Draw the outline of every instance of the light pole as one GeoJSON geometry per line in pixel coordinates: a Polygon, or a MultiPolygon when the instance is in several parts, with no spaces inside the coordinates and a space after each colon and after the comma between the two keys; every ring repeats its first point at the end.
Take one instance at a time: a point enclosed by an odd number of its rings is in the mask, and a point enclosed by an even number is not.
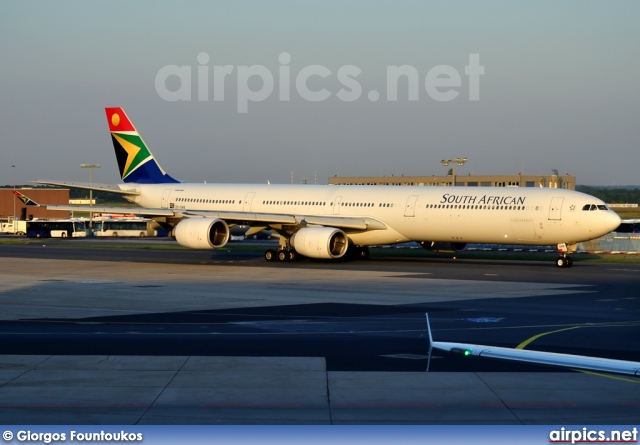
{"type": "Polygon", "coordinates": [[[452,164],[452,174],[453,180],[452,179],[452,184],[454,187],[456,183],[455,180],[455,164],[462,166],[468,161],[468,158],[465,157],[463,158],[448,159],[448,160],[443,159],[440,161],[443,166],[448,166],[452,164]]]}
{"type": "MultiPolygon", "coordinates": [[[[100,164],[81,164],[81,168],[88,168],[90,171],[90,184],[92,184],[92,170],[95,168],[100,168],[100,164]]],[[[89,227],[92,232],[92,224],[93,222],[92,217],[92,213],[90,210],[89,217],[89,227]]],[[[90,207],[92,207],[93,201],[92,194],[92,190],[90,190],[90,207]]]]}
{"type": "Polygon", "coordinates": [[[15,235],[17,230],[16,219],[16,196],[15,194],[16,188],[15,171],[16,167],[15,165],[11,165],[13,173],[13,189],[14,193],[13,198],[13,234],[15,235]]]}

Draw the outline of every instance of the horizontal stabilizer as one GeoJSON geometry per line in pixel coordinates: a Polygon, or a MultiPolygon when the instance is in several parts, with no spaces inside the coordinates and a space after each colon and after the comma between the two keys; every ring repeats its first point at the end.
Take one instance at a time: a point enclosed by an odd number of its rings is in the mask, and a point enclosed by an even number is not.
{"type": "Polygon", "coordinates": [[[94,183],[74,182],[58,181],[39,180],[31,182],[56,186],[66,188],[75,188],[107,192],[116,194],[134,196],[140,195],[140,191],[135,186],[127,187],[124,184],[125,189],[121,189],[117,184],[106,184],[94,183]]]}

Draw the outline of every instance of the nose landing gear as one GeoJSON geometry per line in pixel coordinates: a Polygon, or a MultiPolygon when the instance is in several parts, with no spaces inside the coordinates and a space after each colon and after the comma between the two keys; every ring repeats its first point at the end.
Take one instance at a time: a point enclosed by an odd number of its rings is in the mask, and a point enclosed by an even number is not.
{"type": "MultiPolygon", "coordinates": [[[[556,266],[560,268],[570,268],[573,264],[573,260],[568,254],[569,250],[566,243],[558,244],[558,250],[560,254],[556,260],[556,266]]],[[[575,251],[575,248],[571,251],[575,251]]],[[[574,244],[570,246],[575,246],[574,244]]]]}
{"type": "Polygon", "coordinates": [[[560,256],[556,259],[556,263],[557,267],[562,268],[567,268],[572,266],[573,262],[572,258],[565,254],[560,256]]]}

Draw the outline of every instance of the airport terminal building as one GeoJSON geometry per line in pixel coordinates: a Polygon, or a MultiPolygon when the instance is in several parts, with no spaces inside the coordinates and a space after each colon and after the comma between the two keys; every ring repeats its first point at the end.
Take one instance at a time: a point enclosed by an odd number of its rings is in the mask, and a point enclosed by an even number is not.
{"type": "Polygon", "coordinates": [[[454,186],[481,187],[538,187],[559,188],[571,190],[575,190],[576,182],[576,177],[568,174],[563,176],[559,175],[533,175],[517,174],[515,175],[454,175],[436,176],[378,176],[356,177],[335,176],[328,179],[328,184],[345,185],[386,185],[409,186],[454,186]]]}
{"type": "MultiPolygon", "coordinates": [[[[0,220],[5,220],[14,215],[14,208],[16,218],[21,220],[40,219],[56,219],[69,217],[69,211],[49,210],[43,207],[33,206],[27,206],[17,197],[13,193],[13,188],[0,188],[0,220]]],[[[49,188],[17,188],[16,190],[38,203],[68,205],[69,201],[70,193],[69,189],[49,188]]]]}

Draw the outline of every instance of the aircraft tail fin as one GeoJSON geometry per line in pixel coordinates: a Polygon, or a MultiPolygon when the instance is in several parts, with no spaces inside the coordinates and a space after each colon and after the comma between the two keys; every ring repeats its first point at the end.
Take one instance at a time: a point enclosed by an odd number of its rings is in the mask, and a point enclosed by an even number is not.
{"type": "Polygon", "coordinates": [[[13,194],[25,204],[23,205],[30,206],[39,206],[39,204],[29,198],[21,193],[15,190],[14,189],[13,194]]]}
{"type": "Polygon", "coordinates": [[[119,168],[121,179],[126,183],[179,183],[161,168],[122,108],[116,107],[114,108],[105,108],[106,114],[119,168]]]}

